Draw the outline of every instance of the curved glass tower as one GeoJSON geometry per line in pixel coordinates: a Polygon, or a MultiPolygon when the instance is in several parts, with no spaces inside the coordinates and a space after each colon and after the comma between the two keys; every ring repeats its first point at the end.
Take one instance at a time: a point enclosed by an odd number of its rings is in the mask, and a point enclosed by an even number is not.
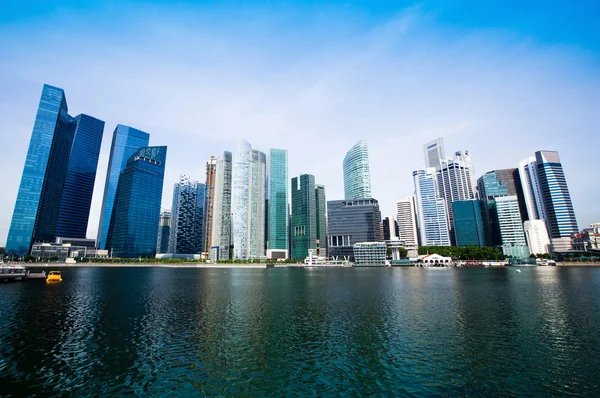
{"type": "Polygon", "coordinates": [[[345,200],[352,200],[371,197],[371,191],[370,174],[367,143],[364,141],[358,141],[347,153],[343,162],[345,200]]]}

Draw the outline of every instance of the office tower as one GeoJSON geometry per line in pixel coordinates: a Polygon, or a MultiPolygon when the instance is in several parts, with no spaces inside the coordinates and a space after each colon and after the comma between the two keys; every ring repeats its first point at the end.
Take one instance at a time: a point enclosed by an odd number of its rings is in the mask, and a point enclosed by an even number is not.
{"type": "Polygon", "coordinates": [[[345,257],[349,258],[353,256],[353,245],[360,242],[371,242],[383,240],[382,232],[380,227],[381,217],[378,201],[372,198],[364,198],[355,200],[336,200],[327,202],[327,216],[328,214],[327,226],[328,252],[330,257],[341,258],[345,257]]]}
{"type": "Polygon", "coordinates": [[[406,246],[411,246],[415,247],[418,246],[418,238],[415,207],[413,195],[402,198],[396,202],[397,211],[398,233],[399,239],[405,242],[406,246]]]}
{"type": "Polygon", "coordinates": [[[527,246],[518,202],[516,195],[498,197],[494,198],[496,207],[503,252],[506,256],[510,256],[518,258],[524,258],[529,257],[530,253],[527,246]]]}
{"type": "Polygon", "coordinates": [[[415,190],[416,208],[416,212],[420,237],[420,244],[423,246],[450,246],[450,238],[449,233],[447,209],[445,200],[439,197],[439,192],[437,183],[436,172],[435,168],[428,168],[414,171],[413,175],[415,190]]]}
{"type": "Polygon", "coordinates": [[[316,206],[316,221],[317,255],[321,257],[328,257],[327,246],[327,237],[326,200],[325,188],[323,185],[315,184],[316,206]]]}
{"type": "Polygon", "coordinates": [[[527,212],[526,208],[525,199],[522,192],[519,173],[517,169],[512,168],[510,169],[504,169],[489,171],[477,180],[478,186],[479,197],[484,203],[484,225],[487,244],[494,246],[501,246],[501,239],[497,216],[495,201],[495,197],[510,196],[516,196],[520,212],[527,212]]]}
{"type": "Polygon", "coordinates": [[[308,249],[317,249],[317,228],[316,205],[315,178],[313,175],[304,174],[291,179],[292,219],[292,238],[291,257],[297,259],[305,259],[308,255],[308,249]]]}
{"type": "Polygon", "coordinates": [[[230,249],[232,241],[231,238],[231,224],[232,220],[231,209],[232,173],[232,153],[226,151],[221,158],[217,159],[215,170],[215,180],[213,210],[211,258],[213,261],[220,260],[229,260],[231,257],[230,249]]]}
{"type": "Polygon", "coordinates": [[[485,247],[485,238],[483,216],[484,207],[483,206],[483,201],[479,200],[466,200],[464,201],[456,201],[452,203],[454,218],[454,228],[457,246],[474,246],[485,247]]]}
{"type": "Polygon", "coordinates": [[[458,151],[456,159],[441,159],[437,174],[439,194],[446,202],[451,241],[455,243],[452,202],[475,199],[475,177],[473,173],[473,166],[468,151],[458,151]]]}
{"type": "Polygon", "coordinates": [[[57,231],[77,232],[86,229],[89,213],[89,205],[85,202],[93,187],[93,176],[79,181],[79,172],[91,171],[93,163],[97,161],[97,155],[93,150],[95,139],[101,139],[101,121],[85,115],[80,115],[74,118],[69,115],[64,90],[44,84],[38,108],[7,240],[6,252],[19,255],[28,254],[34,242],[53,242],[57,236],[57,231]],[[73,191],[73,183],[81,182],[80,191],[73,191]],[[73,217],[67,225],[64,217],[67,213],[73,217]],[[71,208],[74,203],[78,203],[82,207],[75,209],[71,208]],[[92,147],[90,154],[84,152],[92,147]],[[91,178],[91,189],[88,183],[91,178]]]}
{"type": "Polygon", "coordinates": [[[539,151],[535,153],[538,178],[548,232],[553,244],[555,252],[559,243],[569,245],[568,238],[579,232],[573,207],[566,180],[558,152],[554,151],[539,151]]]}
{"type": "Polygon", "coordinates": [[[347,153],[343,162],[345,200],[351,200],[371,197],[371,189],[369,165],[367,143],[364,141],[358,141],[347,153]]]}
{"type": "Polygon", "coordinates": [[[127,126],[121,125],[117,125],[113,133],[110,156],[105,183],[103,200],[97,238],[97,245],[100,250],[106,250],[107,237],[112,224],[113,208],[119,179],[131,156],[141,148],[149,146],[149,134],[127,126]]]}
{"type": "Polygon", "coordinates": [[[157,226],[159,222],[167,148],[167,146],[139,148],[127,161],[126,165],[119,179],[113,206],[113,217],[107,237],[107,247],[114,256],[127,258],[138,257],[154,257],[156,249],[157,237],[157,226]]]}
{"type": "Polygon", "coordinates": [[[249,143],[243,140],[238,145],[233,164],[232,175],[232,224],[234,259],[248,259],[261,258],[265,256],[265,223],[266,155],[258,150],[252,149],[249,143]]]}
{"type": "Polygon", "coordinates": [[[101,144],[104,127],[104,122],[93,117],[81,114],[74,118],[76,127],[67,170],[56,229],[56,237],[86,238],[90,208],[92,199],[101,144]]]}
{"type": "Polygon", "coordinates": [[[383,239],[386,241],[398,238],[397,233],[398,227],[397,223],[394,219],[393,217],[385,217],[382,222],[382,229],[383,239]]]}
{"type": "Polygon", "coordinates": [[[206,165],[206,193],[205,214],[205,218],[203,236],[202,253],[208,253],[212,244],[212,229],[214,209],[214,194],[216,170],[216,165],[217,159],[212,155],[206,165]]]}
{"type": "Polygon", "coordinates": [[[424,145],[425,168],[439,168],[441,164],[441,160],[445,158],[444,147],[442,138],[439,138],[424,145]]]}
{"type": "Polygon", "coordinates": [[[288,166],[287,151],[280,149],[270,149],[269,182],[269,190],[268,223],[269,232],[268,235],[268,258],[286,258],[289,256],[288,247],[288,176],[287,170],[288,166]]]}
{"type": "Polygon", "coordinates": [[[524,222],[524,231],[529,249],[532,254],[545,254],[550,252],[550,247],[551,243],[547,232],[546,227],[544,220],[530,220],[524,222]]]}
{"type": "Polygon", "coordinates": [[[182,254],[196,254],[202,252],[205,213],[206,185],[192,180],[186,175],[182,175],[178,183],[174,184],[171,221],[171,228],[169,242],[169,253],[182,254]]]}
{"type": "Polygon", "coordinates": [[[171,223],[171,211],[162,211],[160,215],[157,242],[157,254],[162,253],[168,253],[169,249],[169,239],[171,223]]]}
{"type": "Polygon", "coordinates": [[[522,186],[522,192],[525,204],[526,220],[545,220],[545,212],[543,206],[543,202],[539,182],[537,168],[537,164],[535,156],[531,156],[519,162],[518,170],[522,186]]]}

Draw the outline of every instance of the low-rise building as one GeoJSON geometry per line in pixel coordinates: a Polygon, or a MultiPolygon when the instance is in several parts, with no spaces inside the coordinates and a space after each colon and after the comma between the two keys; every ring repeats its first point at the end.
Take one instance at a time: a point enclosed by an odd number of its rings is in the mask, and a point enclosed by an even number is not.
{"type": "Polygon", "coordinates": [[[385,266],[387,245],[383,242],[361,242],[353,245],[354,258],[355,260],[354,266],[360,267],[361,266],[385,266]]]}
{"type": "Polygon", "coordinates": [[[436,254],[428,254],[426,255],[420,255],[416,258],[410,260],[415,263],[415,266],[428,267],[445,267],[453,265],[452,257],[446,257],[436,254]]]}

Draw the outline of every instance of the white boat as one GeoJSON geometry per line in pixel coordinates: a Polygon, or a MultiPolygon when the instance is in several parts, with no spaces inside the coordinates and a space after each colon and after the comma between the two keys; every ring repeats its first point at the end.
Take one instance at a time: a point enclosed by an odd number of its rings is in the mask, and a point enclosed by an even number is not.
{"type": "Polygon", "coordinates": [[[23,280],[26,275],[26,269],[24,265],[16,264],[8,264],[2,263],[0,266],[0,280],[23,280]]]}

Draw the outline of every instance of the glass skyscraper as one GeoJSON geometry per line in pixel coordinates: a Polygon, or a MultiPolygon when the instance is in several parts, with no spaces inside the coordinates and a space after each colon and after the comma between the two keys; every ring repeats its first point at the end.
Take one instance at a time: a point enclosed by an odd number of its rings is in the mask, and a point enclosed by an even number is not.
{"type": "Polygon", "coordinates": [[[100,250],[106,249],[107,237],[110,228],[116,192],[120,176],[125,168],[130,157],[142,147],[147,147],[149,143],[149,134],[139,130],[123,125],[117,125],[114,131],[112,140],[111,149],[105,185],[104,193],[97,239],[97,245],[100,250]]]}
{"type": "Polygon", "coordinates": [[[483,218],[483,202],[480,200],[465,200],[452,202],[452,206],[454,215],[454,228],[457,246],[474,246],[485,247],[485,236],[483,218]]]}
{"type": "Polygon", "coordinates": [[[169,239],[171,223],[171,211],[163,211],[160,215],[160,220],[158,232],[157,245],[157,253],[168,253],[169,239]]]}
{"type": "Polygon", "coordinates": [[[442,137],[435,140],[425,144],[423,148],[424,152],[425,164],[426,168],[439,168],[443,159],[445,159],[444,146],[442,137]]]}
{"type": "Polygon", "coordinates": [[[226,151],[221,158],[216,161],[215,172],[215,180],[213,209],[212,236],[212,245],[210,249],[212,260],[229,260],[231,256],[230,252],[231,242],[231,226],[232,220],[231,207],[232,185],[232,153],[226,151]]]}
{"type": "Polygon", "coordinates": [[[146,147],[138,149],[128,160],[119,180],[113,207],[113,218],[107,238],[107,247],[114,256],[127,258],[138,257],[154,257],[156,250],[161,201],[167,150],[166,146],[146,147]]]}
{"type": "Polygon", "coordinates": [[[551,239],[567,238],[579,232],[577,223],[565,176],[559,156],[557,151],[539,151],[535,153],[539,183],[548,232],[551,239]]]}
{"type": "Polygon", "coordinates": [[[496,207],[498,221],[502,245],[502,250],[505,255],[520,258],[525,258],[529,257],[530,253],[526,243],[526,239],[523,227],[517,196],[515,195],[497,197],[494,199],[496,207]]]}
{"type": "Polygon", "coordinates": [[[328,253],[327,248],[327,229],[326,208],[327,204],[326,200],[325,187],[316,183],[315,188],[316,202],[315,200],[316,208],[316,223],[317,231],[316,229],[317,247],[317,255],[321,257],[327,257],[328,253]]]}
{"type": "Polygon", "coordinates": [[[56,237],[86,238],[90,208],[93,194],[99,156],[105,122],[86,115],[80,115],[74,118],[77,125],[68,166],[56,230],[56,237]]]}
{"type": "Polygon", "coordinates": [[[308,255],[308,249],[317,249],[317,223],[316,204],[315,179],[314,175],[305,174],[292,178],[291,182],[292,186],[291,192],[292,202],[292,223],[291,227],[292,233],[292,237],[291,258],[298,259],[305,259],[308,255]]]}
{"type": "Polygon", "coordinates": [[[445,199],[439,198],[439,192],[437,183],[436,172],[435,168],[428,168],[414,171],[413,175],[415,190],[417,221],[420,238],[419,241],[422,246],[450,246],[450,241],[447,210],[445,199]]]}
{"type": "MultiPolygon", "coordinates": [[[[81,163],[81,157],[86,155],[81,152],[88,143],[85,139],[88,117],[82,114],[73,119],[69,114],[65,95],[62,89],[44,84],[34,125],[6,245],[6,252],[19,255],[28,254],[33,242],[53,242],[57,236],[57,227],[62,205],[64,213],[68,211],[69,202],[73,193],[71,183],[65,191],[66,175],[75,176],[74,172],[81,163]],[[72,150],[78,122],[81,122],[81,138],[72,150]]],[[[86,228],[89,208],[78,211],[70,226],[79,230],[86,228]]],[[[89,160],[93,160],[93,152],[89,160]]],[[[82,189],[87,189],[85,183],[82,189]]],[[[84,191],[82,197],[88,194],[84,191]]]]}
{"type": "Polygon", "coordinates": [[[270,250],[288,251],[288,177],[287,168],[288,162],[286,150],[278,149],[270,149],[269,197],[269,242],[268,246],[270,250]]]}
{"type": "Polygon", "coordinates": [[[174,184],[171,220],[171,225],[169,247],[169,252],[177,254],[196,254],[202,252],[205,213],[206,185],[195,181],[191,181],[188,176],[182,175],[178,183],[174,184]]]}
{"type": "Polygon", "coordinates": [[[359,141],[348,151],[344,159],[343,164],[345,199],[346,200],[351,200],[371,197],[371,188],[369,164],[367,143],[364,141],[359,141]]]}

